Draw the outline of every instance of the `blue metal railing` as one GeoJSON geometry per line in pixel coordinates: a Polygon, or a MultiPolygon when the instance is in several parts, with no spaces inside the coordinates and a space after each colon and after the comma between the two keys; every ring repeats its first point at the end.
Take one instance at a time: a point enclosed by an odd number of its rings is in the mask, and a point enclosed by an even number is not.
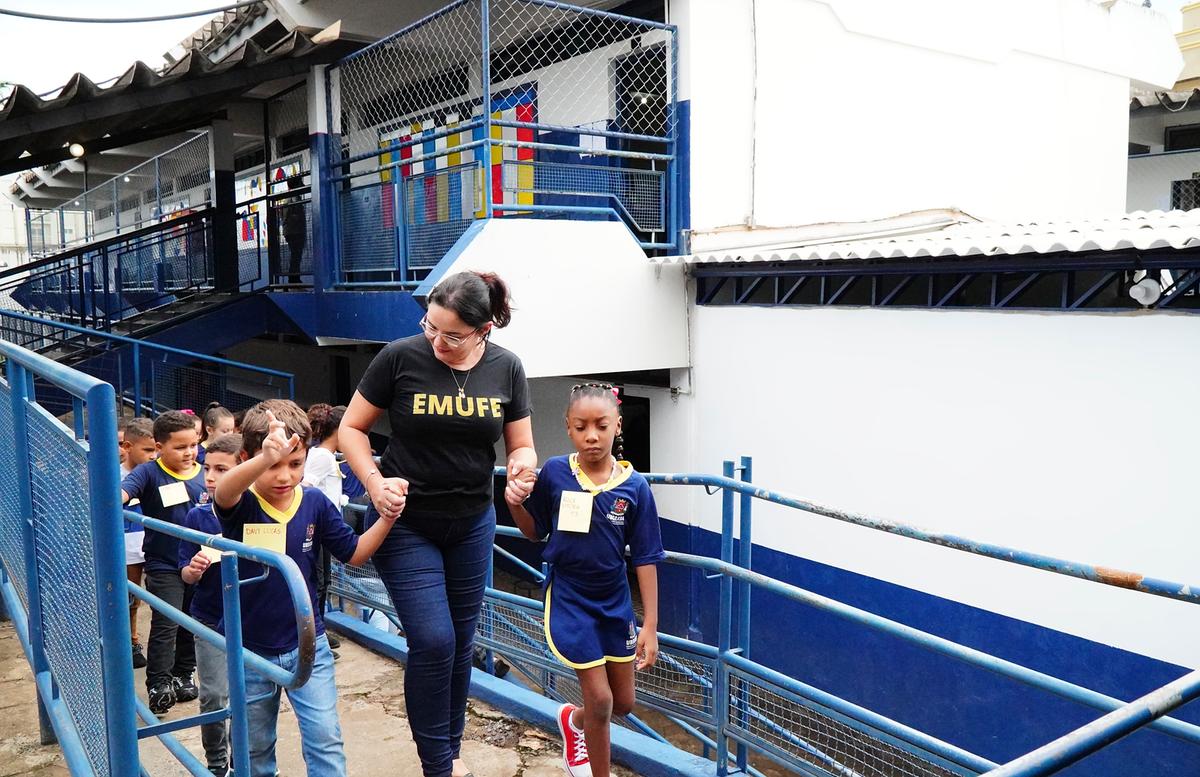
{"type": "Polygon", "coordinates": [[[138,739],[156,736],[194,776],[210,774],[203,763],[184,748],[170,732],[228,718],[232,721],[232,752],[237,773],[249,773],[244,672],[246,666],[287,688],[301,686],[310,675],[315,646],[315,625],[308,590],[295,563],[285,556],[121,511],[116,442],[116,393],[110,385],[7,342],[0,342],[7,373],[0,383],[0,609],[12,622],[35,676],[43,744],[58,741],[72,775],[145,775],[139,764],[138,739]],[[290,673],[243,649],[239,627],[232,625],[223,637],[127,580],[122,536],[125,520],[220,550],[225,612],[229,624],[240,624],[240,589],[262,578],[240,579],[238,564],[240,557],[264,564],[287,581],[301,647],[298,668],[290,673]],[[231,702],[225,709],[163,724],[137,697],[130,657],[129,594],[143,600],[175,622],[227,652],[231,702]],[[70,395],[75,412],[74,429],[64,426],[41,406],[38,385],[49,385],[70,395]],[[138,715],[147,723],[138,728],[138,715]]]}
{"type": "Polygon", "coordinates": [[[263,398],[295,398],[294,374],[18,313],[0,310],[0,337],[23,347],[40,350],[59,346],[75,352],[76,368],[112,384],[120,401],[134,410],[135,414],[156,414],[169,409],[188,408],[199,409],[214,399],[233,410],[248,407],[263,398]]]}
{"type": "Polygon", "coordinates": [[[458,0],[327,67],[329,127],[327,161],[319,173],[337,202],[323,208],[321,218],[336,221],[330,230],[338,283],[357,285],[412,283],[436,265],[473,220],[497,217],[547,217],[622,221],[646,250],[675,249],[679,227],[678,115],[676,110],[677,32],[675,26],[546,0],[458,0]],[[423,49],[435,50],[442,71],[415,85],[410,74],[427,70],[406,58],[423,49]],[[540,78],[553,78],[554,90],[541,103],[538,90],[540,78]],[[503,56],[518,47],[520,56],[503,56]]]}
{"type": "MultiPolygon", "coordinates": [[[[1018,550],[830,508],[752,484],[752,461],[745,456],[738,466],[725,461],[723,476],[649,473],[647,480],[656,485],[683,485],[721,491],[722,506],[721,558],[669,552],[668,563],[702,571],[720,579],[720,625],[716,646],[660,633],[660,664],[648,673],[638,673],[639,703],[659,711],[702,744],[717,774],[756,773],[749,756],[764,756],[805,774],[840,775],[947,774],[1050,775],[1138,728],[1146,727],[1192,744],[1200,744],[1200,727],[1165,715],[1200,694],[1200,673],[1192,673],[1130,703],[752,571],[752,507],[760,500],[945,547],[1061,575],[1194,603],[1193,586],[1018,550]],[[1103,717],[1005,766],[773,670],[751,657],[751,590],[765,591],[1057,696],[1108,713],[1103,717]],[[826,734],[814,740],[815,720],[826,734]],[[873,762],[863,753],[879,753],[880,762],[873,762]]],[[[541,601],[489,587],[477,639],[554,699],[578,700],[573,673],[554,658],[544,642],[541,601]]],[[[391,610],[380,581],[341,569],[331,590],[345,599],[378,609],[391,610]]],[[[496,554],[533,582],[544,581],[544,573],[497,545],[496,554]]],[[[500,526],[498,536],[520,538],[518,529],[500,526]]]]}

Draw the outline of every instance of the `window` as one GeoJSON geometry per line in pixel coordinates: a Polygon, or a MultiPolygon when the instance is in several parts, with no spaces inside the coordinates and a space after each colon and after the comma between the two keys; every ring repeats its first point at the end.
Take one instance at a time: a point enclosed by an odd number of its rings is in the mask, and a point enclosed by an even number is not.
{"type": "Polygon", "coordinates": [[[1171,185],[1171,210],[1189,210],[1200,208],[1200,179],[1195,178],[1173,181],[1171,185]]]}
{"type": "Polygon", "coordinates": [[[1191,149],[1200,149],[1200,125],[1186,125],[1186,126],[1167,127],[1165,137],[1165,151],[1175,151],[1191,149]]]}

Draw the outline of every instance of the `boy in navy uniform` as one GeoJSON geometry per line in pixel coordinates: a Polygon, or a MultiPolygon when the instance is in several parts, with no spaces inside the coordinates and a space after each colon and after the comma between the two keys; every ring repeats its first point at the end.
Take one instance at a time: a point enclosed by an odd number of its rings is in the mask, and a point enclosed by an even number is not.
{"type": "Polygon", "coordinates": [[[544,622],[547,643],[557,659],[577,672],[584,703],[582,708],[566,703],[559,708],[558,723],[564,742],[564,767],[571,777],[609,777],[611,715],[627,715],[634,706],[634,669],[650,668],[656,662],[658,605],[656,563],[664,558],[656,505],[647,480],[621,458],[619,400],[610,384],[581,384],[572,388],[566,416],[568,434],[578,453],[548,459],[531,489],[526,477],[508,481],[505,498],[515,522],[526,537],[537,542],[549,536],[542,557],[551,565],[546,584],[544,622]],[[645,612],[642,630],[637,630],[626,570],[625,549],[628,545],[645,612]]]}
{"type": "MultiPolygon", "coordinates": [[[[178,562],[183,581],[195,586],[189,614],[211,629],[218,630],[223,612],[221,569],[209,567],[220,560],[219,552],[182,539],[179,544],[178,562]]],[[[199,684],[200,713],[219,711],[228,704],[228,682],[224,651],[203,640],[195,640],[195,646],[199,684]]],[[[238,464],[242,446],[242,436],[228,433],[208,438],[207,452],[203,466],[206,491],[211,498],[220,479],[238,464]]],[[[209,771],[221,777],[228,774],[228,726],[226,721],[201,725],[201,737],[209,771]]],[[[206,534],[220,535],[221,527],[210,502],[192,508],[184,519],[183,526],[206,534]]]]}
{"type": "MultiPolygon", "coordinates": [[[[318,605],[316,588],[319,551],[323,547],[342,562],[360,566],[373,554],[391,529],[395,519],[381,519],[359,538],[344,522],[339,511],[319,489],[301,486],[307,451],[303,442],[312,434],[305,412],[289,400],[266,400],[247,411],[242,423],[244,461],[218,481],[214,499],[216,515],[227,538],[286,554],[295,561],[307,584],[315,615],[317,640],[312,675],[304,686],[287,692],[300,728],[302,751],[310,777],[347,774],[336,705],[337,697],[333,660],[318,605]]],[[[293,669],[299,657],[297,631],[287,586],[281,575],[274,574],[242,592],[241,605],[244,646],[285,669],[293,669]]],[[[253,670],[246,669],[247,698],[266,697],[248,708],[250,777],[273,777],[276,772],[275,741],[281,688],[253,670]]],[[[244,562],[246,576],[258,575],[258,564],[244,562]]]]}
{"type": "MultiPolygon", "coordinates": [[[[179,525],[193,505],[207,500],[201,467],[195,462],[198,439],[194,418],[179,411],[168,411],[154,420],[153,429],[158,458],[134,468],[122,481],[122,500],[124,504],[138,499],[143,515],[179,525]]],[[[149,707],[156,715],[165,713],[178,701],[191,701],[199,694],[192,678],[195,667],[194,643],[191,632],[180,628],[164,614],[153,610],[148,645],[146,680],[149,707]]],[[[143,543],[146,590],[186,613],[192,590],[181,578],[178,565],[179,539],[147,529],[143,543]]]]}

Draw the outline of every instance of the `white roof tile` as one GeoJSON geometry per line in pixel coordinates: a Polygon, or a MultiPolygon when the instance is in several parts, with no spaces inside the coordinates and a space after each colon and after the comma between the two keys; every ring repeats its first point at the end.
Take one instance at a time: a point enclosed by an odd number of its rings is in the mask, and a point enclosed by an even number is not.
{"type": "Polygon", "coordinates": [[[1019,255],[1170,248],[1179,249],[1200,247],[1200,209],[1186,211],[1138,211],[1107,219],[1010,223],[982,222],[952,224],[936,231],[889,237],[784,246],[752,246],[655,259],[660,262],[702,263],[888,259],[1019,255]]]}

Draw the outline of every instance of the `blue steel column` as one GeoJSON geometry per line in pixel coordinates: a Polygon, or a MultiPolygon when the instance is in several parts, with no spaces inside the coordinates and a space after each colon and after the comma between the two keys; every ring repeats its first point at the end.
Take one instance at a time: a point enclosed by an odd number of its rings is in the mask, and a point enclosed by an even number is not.
{"type": "MultiPolygon", "coordinates": [[[[752,569],[752,516],[753,494],[744,490],[740,495],[739,514],[740,521],[738,550],[739,556],[738,565],[747,570],[752,569]]],[[[743,658],[750,659],[751,627],[751,607],[752,585],[747,581],[741,581],[739,585],[739,611],[738,644],[743,658]]],[[[743,693],[739,695],[738,712],[739,722],[743,728],[747,728],[750,701],[747,689],[743,689],[743,693]]],[[[742,456],[740,460],[740,479],[747,484],[752,481],[752,457],[742,456]]],[[[738,767],[743,773],[748,769],[748,750],[745,744],[739,742],[736,748],[736,759],[738,767]]]]}
{"type": "Polygon", "coordinates": [[[482,91],[482,111],[484,124],[483,167],[483,185],[484,219],[491,219],[494,213],[492,171],[492,106],[490,58],[491,54],[490,41],[490,0],[480,0],[481,5],[482,49],[481,71],[482,91]]]}
{"type": "Polygon", "coordinates": [[[120,498],[115,393],[111,385],[103,382],[87,392],[89,509],[92,529],[97,604],[103,669],[107,741],[111,774],[119,774],[138,761],[137,724],[133,670],[129,658],[130,632],[127,581],[123,543],[117,538],[123,537],[123,510],[120,498]]]}
{"type": "MultiPolygon", "coordinates": [[[[32,390],[32,375],[13,359],[7,359],[7,376],[11,392],[11,406],[13,422],[13,442],[17,481],[17,491],[26,577],[29,646],[33,674],[49,673],[50,669],[45,653],[42,625],[41,602],[33,524],[33,510],[27,412],[27,402],[32,390]]],[[[37,697],[39,718],[40,740],[42,744],[52,744],[57,741],[39,685],[37,697]]]]}
{"type": "MultiPolygon", "coordinates": [[[[728,773],[728,739],[725,733],[729,714],[729,675],[725,657],[731,647],[732,617],[732,579],[723,573],[720,580],[718,655],[715,687],[717,766],[718,777],[725,777],[728,773]]],[[[733,522],[734,492],[726,487],[722,492],[722,517],[720,551],[722,562],[733,563],[733,522]]],[[[723,464],[722,473],[724,477],[732,479],[734,475],[734,461],[726,460],[723,464]]]]}
{"type": "Polygon", "coordinates": [[[676,253],[682,253],[683,249],[679,226],[679,163],[678,90],[678,30],[673,26],[669,28],[671,39],[670,53],[671,59],[669,66],[671,70],[670,79],[671,98],[670,105],[671,138],[669,147],[671,159],[668,163],[668,223],[667,240],[673,244],[676,253]]]}
{"type": "Polygon", "coordinates": [[[245,683],[244,653],[240,604],[240,586],[237,554],[225,551],[222,555],[221,567],[222,591],[225,620],[225,644],[228,681],[228,703],[231,717],[230,746],[233,755],[231,765],[233,773],[239,775],[248,775],[250,771],[248,744],[247,695],[245,683]]]}

